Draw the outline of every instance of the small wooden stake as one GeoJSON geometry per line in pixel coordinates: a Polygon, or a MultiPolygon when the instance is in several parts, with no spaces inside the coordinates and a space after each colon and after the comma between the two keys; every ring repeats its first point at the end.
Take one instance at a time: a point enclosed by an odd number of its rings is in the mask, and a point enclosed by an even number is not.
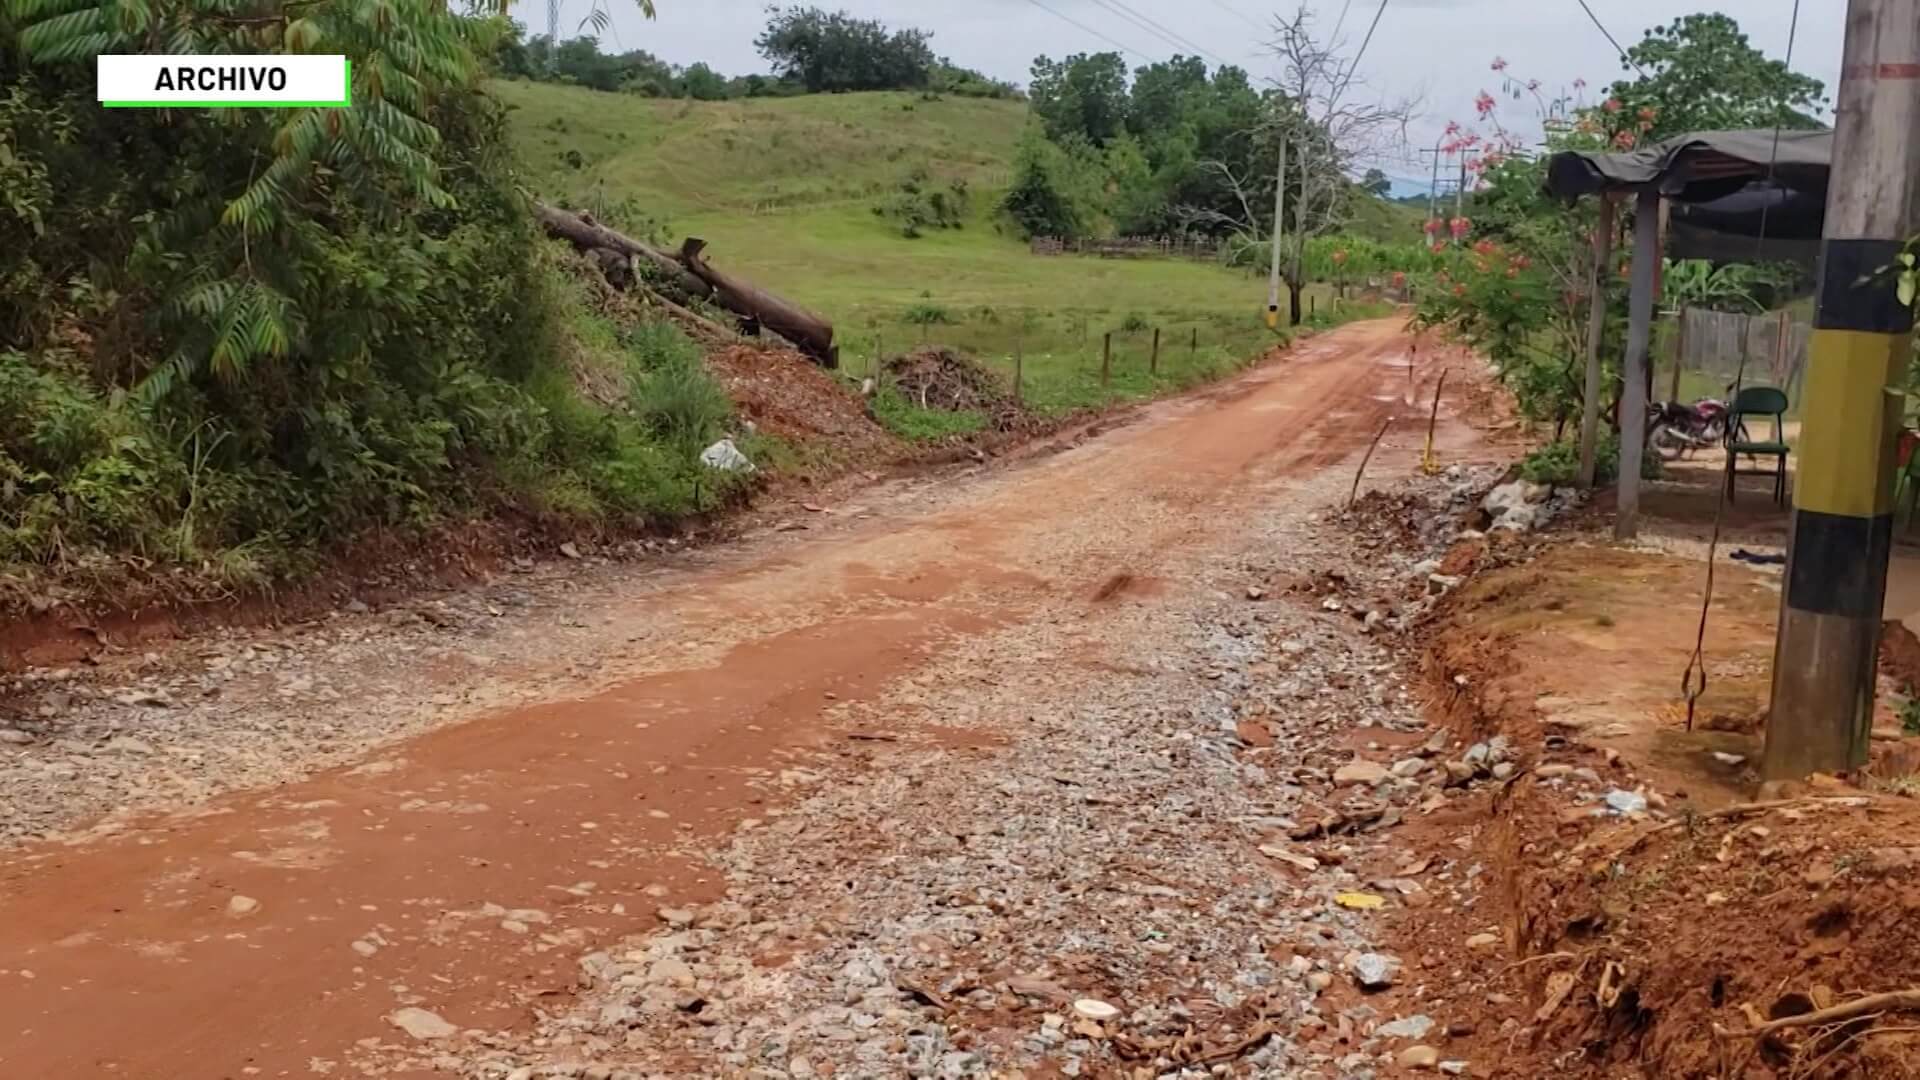
{"type": "Polygon", "coordinates": [[[1432,474],[1438,471],[1437,462],[1434,455],[1434,445],[1437,422],[1437,413],[1445,380],[1450,369],[1443,369],[1437,381],[1430,417],[1422,463],[1423,473],[1432,474]]]}
{"type": "Polygon", "coordinates": [[[1369,445],[1356,473],[1348,501],[1347,506],[1351,507],[1357,498],[1357,493],[1366,467],[1378,444],[1394,421],[1394,417],[1389,416],[1369,445]]]}
{"type": "Polygon", "coordinates": [[[1110,379],[1112,332],[1107,332],[1104,336],[1102,365],[1101,372],[1101,385],[1103,390],[1108,388],[1110,379]]]}
{"type": "Polygon", "coordinates": [[[1150,356],[1150,374],[1157,374],[1158,362],[1160,348],[1161,330],[1156,327],[1153,332],[1152,349],[1150,356]]]}
{"type": "Polygon", "coordinates": [[[1197,358],[1198,336],[1198,329],[1197,326],[1192,329],[1190,347],[1190,359],[1197,358]]]}

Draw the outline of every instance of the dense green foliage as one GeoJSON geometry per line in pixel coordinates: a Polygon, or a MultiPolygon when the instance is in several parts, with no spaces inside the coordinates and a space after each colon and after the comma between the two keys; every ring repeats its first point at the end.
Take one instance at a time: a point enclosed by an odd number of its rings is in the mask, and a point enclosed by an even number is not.
{"type": "Polygon", "coordinates": [[[762,75],[727,78],[701,62],[678,68],[641,49],[614,54],[602,53],[597,38],[585,35],[563,41],[556,49],[543,34],[522,42],[517,26],[502,37],[494,52],[496,70],[503,76],[576,85],[599,91],[633,93],[648,97],[705,100],[786,95],[802,92],[800,85],[762,75]]]}
{"type": "Polygon", "coordinates": [[[685,512],[701,497],[695,442],[714,434],[724,416],[698,370],[656,336],[639,341],[579,332],[591,320],[534,230],[508,164],[504,111],[475,85],[501,22],[458,18],[427,0],[359,0],[240,13],[224,0],[7,1],[0,28],[0,419],[0,564],[88,572],[103,582],[141,570],[233,585],[261,585],[329,543],[376,527],[419,527],[468,508],[509,507],[535,514],[644,517],[685,512]],[[152,40],[184,52],[341,52],[353,61],[353,108],[345,110],[101,110],[94,101],[94,54],[136,50],[152,40]],[[581,399],[568,365],[608,366],[635,398],[610,411],[581,399]]]}
{"type": "Polygon", "coordinates": [[[927,85],[936,59],[928,44],[931,34],[914,28],[891,30],[879,21],[858,19],[845,12],[830,13],[819,8],[795,6],[773,10],[768,24],[754,42],[777,76],[794,79],[813,93],[881,90],[918,89],[927,85]]]}
{"type": "Polygon", "coordinates": [[[1641,42],[1630,48],[1621,66],[1646,73],[1614,82],[1611,93],[1626,115],[1637,116],[1644,109],[1652,111],[1652,124],[1647,134],[1652,140],[1694,131],[1773,127],[1777,123],[1790,130],[1822,127],[1816,115],[1826,103],[1822,81],[1791,71],[1784,61],[1770,59],[1753,47],[1732,16],[1717,12],[1686,15],[1666,26],[1650,29],[1641,42]]]}
{"type": "Polygon", "coordinates": [[[774,72],[724,76],[702,61],[678,67],[642,50],[603,54],[598,39],[586,34],[562,41],[557,47],[543,34],[523,41],[518,26],[510,28],[495,45],[495,63],[500,75],[652,97],[712,101],[860,90],[909,90],[969,97],[1011,98],[1019,95],[1013,86],[935,57],[926,43],[932,35],[918,30],[889,31],[879,23],[811,8],[771,9],[769,23],[756,41],[774,72]]]}
{"type": "Polygon", "coordinates": [[[1033,114],[1046,146],[1033,139],[1024,145],[1006,210],[1027,233],[1072,237],[1102,233],[1155,234],[1190,232],[1219,235],[1258,228],[1262,178],[1270,207],[1277,144],[1258,133],[1273,108],[1273,93],[1255,90],[1244,70],[1226,65],[1210,72],[1205,61],[1187,56],[1143,66],[1131,75],[1118,53],[1036,59],[1030,91],[1033,114]]]}
{"type": "Polygon", "coordinates": [[[941,183],[923,166],[915,166],[896,188],[872,207],[875,214],[892,222],[906,239],[919,238],[926,230],[963,228],[971,213],[971,199],[968,184],[963,177],[941,183]]]}

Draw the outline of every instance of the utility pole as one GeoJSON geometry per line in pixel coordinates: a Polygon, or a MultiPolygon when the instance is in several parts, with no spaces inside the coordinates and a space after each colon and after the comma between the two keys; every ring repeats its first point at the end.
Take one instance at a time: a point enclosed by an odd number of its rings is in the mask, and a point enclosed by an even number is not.
{"type": "Polygon", "coordinates": [[[1895,281],[1884,272],[1920,225],[1920,0],[1849,0],[1813,330],[1804,385],[1791,543],[1778,631],[1762,771],[1767,781],[1857,769],[1867,761],[1877,665],[1877,651],[1890,557],[1895,450],[1914,313],[1897,299],[1895,281]]]}
{"type": "Polygon", "coordinates": [[[1463,151],[1461,155],[1458,185],[1456,189],[1454,215],[1456,219],[1462,217],[1464,213],[1464,195],[1467,186],[1468,166],[1468,155],[1463,151]]]}
{"type": "Polygon", "coordinates": [[[1269,300],[1266,317],[1266,324],[1270,330],[1277,329],[1279,320],[1281,251],[1282,235],[1284,219],[1288,148],[1288,140],[1284,129],[1279,129],[1278,166],[1276,182],[1275,213],[1270,279],[1269,300]]]}
{"type": "Polygon", "coordinates": [[[550,70],[557,70],[557,51],[560,43],[559,36],[559,28],[561,4],[560,0],[548,0],[547,5],[548,27],[548,61],[550,70]]]}
{"type": "Polygon", "coordinates": [[[1432,156],[1432,165],[1429,198],[1429,206],[1428,221],[1434,220],[1438,212],[1439,188],[1439,171],[1442,152],[1440,148],[1446,136],[1442,135],[1431,150],[1422,148],[1419,153],[1424,156],[1432,156]]]}

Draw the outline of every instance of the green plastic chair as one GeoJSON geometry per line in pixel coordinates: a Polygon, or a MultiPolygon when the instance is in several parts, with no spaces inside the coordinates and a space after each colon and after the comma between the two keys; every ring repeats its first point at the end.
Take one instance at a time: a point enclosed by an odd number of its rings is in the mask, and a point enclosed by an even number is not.
{"type": "Polygon", "coordinates": [[[1784,438],[1784,416],[1789,404],[1787,395],[1780,389],[1768,385],[1742,388],[1729,408],[1726,449],[1726,483],[1729,502],[1735,501],[1736,478],[1741,475],[1771,476],[1774,480],[1774,502],[1784,505],[1786,493],[1787,459],[1790,449],[1784,438]],[[1771,440],[1755,440],[1749,432],[1746,423],[1747,417],[1769,417],[1773,420],[1771,440]],[[1743,455],[1753,458],[1774,458],[1774,468],[1739,468],[1739,459],[1743,455]]]}

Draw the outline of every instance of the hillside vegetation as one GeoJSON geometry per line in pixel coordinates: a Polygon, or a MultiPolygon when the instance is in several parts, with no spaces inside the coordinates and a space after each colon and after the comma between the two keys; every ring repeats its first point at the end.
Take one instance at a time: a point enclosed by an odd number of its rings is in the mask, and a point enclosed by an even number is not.
{"type": "MultiPolygon", "coordinates": [[[[655,99],[528,82],[497,81],[490,88],[511,109],[511,137],[530,185],[541,194],[595,212],[617,226],[670,242],[691,234],[710,240],[714,259],[835,319],[848,369],[865,374],[877,348],[893,351],[923,342],[967,347],[1006,367],[1018,341],[1044,379],[1051,365],[1096,373],[1106,331],[1115,331],[1116,368],[1128,370],[1147,359],[1153,327],[1161,329],[1174,380],[1210,377],[1276,340],[1259,322],[1267,291],[1264,276],[1205,262],[1034,256],[996,211],[1029,117],[1024,102],[885,92],[707,102],[655,99]],[[875,209],[909,183],[949,192],[957,181],[965,186],[965,209],[956,228],[930,228],[911,240],[875,209]]],[[[1094,403],[1098,385],[1059,389],[1060,406],[1094,403]]],[[[1315,309],[1330,307],[1331,290],[1321,289],[1315,309]]]]}

